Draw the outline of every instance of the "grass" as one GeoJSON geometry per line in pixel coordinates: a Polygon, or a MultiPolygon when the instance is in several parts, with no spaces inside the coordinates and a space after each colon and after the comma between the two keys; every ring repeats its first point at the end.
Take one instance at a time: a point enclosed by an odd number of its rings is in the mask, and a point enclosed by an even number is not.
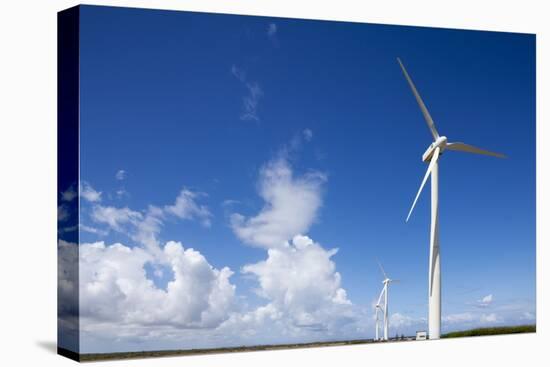
{"type": "MultiPolygon", "coordinates": [[[[338,346],[360,344],[375,343],[373,339],[360,339],[356,340],[315,342],[311,343],[282,344],[272,345],[240,346],[223,348],[207,349],[170,350],[129,352],[76,354],[67,357],[83,362],[92,361],[129,359],[160,357],[211,354],[273,350],[338,346]]],[[[536,331],[536,325],[522,325],[520,326],[511,326],[484,328],[479,328],[468,330],[452,332],[442,335],[442,338],[450,338],[474,336],[482,336],[506,334],[531,333],[536,331]]],[[[393,339],[389,342],[397,342],[402,341],[393,339]]]]}
{"type": "Polygon", "coordinates": [[[209,354],[230,353],[257,351],[305,348],[310,348],[332,346],[339,346],[370,343],[375,342],[371,339],[357,339],[359,340],[335,341],[304,343],[267,345],[249,346],[242,346],[222,348],[206,349],[173,350],[151,351],[126,352],[104,353],[100,353],[80,354],[78,360],[82,362],[93,361],[130,359],[160,357],[209,354]]]}
{"type": "Polygon", "coordinates": [[[484,336],[495,335],[508,334],[529,333],[536,332],[536,325],[522,325],[518,326],[505,326],[501,327],[479,328],[468,330],[452,332],[442,335],[442,338],[469,337],[467,336],[484,336]]]}

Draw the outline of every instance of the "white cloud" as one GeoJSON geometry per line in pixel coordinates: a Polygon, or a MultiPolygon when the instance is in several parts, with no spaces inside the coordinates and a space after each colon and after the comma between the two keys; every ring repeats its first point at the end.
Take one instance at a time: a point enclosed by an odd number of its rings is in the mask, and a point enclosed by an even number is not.
{"type": "Polygon", "coordinates": [[[58,205],[57,212],[58,222],[62,222],[66,221],[69,217],[69,213],[68,209],[66,205],[60,205],[59,207],[58,205]]]}
{"type": "Polygon", "coordinates": [[[260,86],[257,82],[247,82],[246,84],[249,94],[243,97],[243,105],[244,111],[242,115],[241,114],[241,119],[246,120],[252,120],[259,121],[257,110],[260,98],[263,96],[263,91],[260,86]]]}
{"type": "Polygon", "coordinates": [[[254,274],[258,280],[259,286],[257,291],[258,295],[268,300],[274,309],[288,316],[296,327],[311,327],[316,326],[325,328],[327,320],[338,315],[327,315],[327,310],[334,311],[337,306],[346,305],[351,305],[345,291],[341,286],[341,275],[335,271],[335,264],[330,258],[336,254],[337,249],[326,250],[306,236],[296,236],[283,247],[269,249],[267,260],[244,266],[242,270],[244,274],[254,274]]]}
{"type": "Polygon", "coordinates": [[[242,85],[246,87],[248,94],[243,97],[243,111],[241,115],[241,120],[250,120],[259,121],[258,111],[257,111],[260,100],[264,93],[258,82],[248,80],[245,72],[234,65],[232,65],[231,71],[234,76],[240,81],[242,85]]]}
{"type": "Polygon", "coordinates": [[[269,303],[241,316],[240,322],[251,323],[260,329],[266,327],[257,324],[262,320],[283,335],[300,335],[304,337],[311,337],[322,331],[326,335],[339,335],[343,332],[349,332],[350,327],[356,331],[360,322],[357,311],[357,307],[353,306],[341,284],[341,277],[332,258],[337,252],[337,248],[328,250],[301,233],[307,233],[317,217],[318,211],[322,204],[322,186],[326,179],[325,175],[313,171],[297,177],[293,173],[287,158],[291,150],[295,149],[296,136],[291,142],[291,146],[283,149],[276,159],[269,162],[260,170],[259,187],[259,194],[265,202],[263,207],[257,215],[247,218],[240,214],[233,213],[230,218],[233,231],[243,242],[267,249],[267,258],[263,261],[246,265],[241,269],[244,275],[253,275],[258,282],[257,294],[269,303]]]}
{"type": "Polygon", "coordinates": [[[476,304],[479,307],[485,308],[491,305],[493,301],[493,296],[494,295],[490,294],[486,296],[477,301],[476,304]]]}
{"type": "Polygon", "coordinates": [[[244,82],[246,81],[246,73],[235,65],[232,65],[231,70],[231,72],[239,81],[244,82]]]}
{"type": "Polygon", "coordinates": [[[211,219],[212,215],[207,207],[196,203],[196,198],[205,194],[193,192],[184,188],[178,196],[174,204],[165,207],[165,211],[182,219],[190,220],[195,218],[201,221],[204,226],[209,227],[211,224],[211,219]]]}
{"type": "Polygon", "coordinates": [[[484,313],[468,312],[459,313],[451,314],[442,317],[442,321],[446,327],[457,329],[466,329],[485,325],[492,324],[502,321],[501,317],[500,317],[495,313],[486,314],[484,313]]]}
{"type": "Polygon", "coordinates": [[[107,231],[103,230],[93,227],[81,224],[80,223],[79,228],[80,230],[86,232],[94,234],[101,236],[105,236],[109,233],[107,231]]]}
{"type": "Polygon", "coordinates": [[[174,204],[161,207],[151,205],[143,212],[135,211],[127,207],[120,208],[111,206],[93,205],[90,216],[94,222],[105,224],[110,229],[125,234],[139,244],[145,246],[153,254],[157,256],[163,256],[160,250],[160,244],[157,237],[161,230],[167,215],[172,215],[180,219],[191,220],[197,219],[206,227],[211,226],[211,219],[212,215],[209,210],[205,205],[199,205],[195,200],[201,196],[205,196],[205,194],[193,192],[184,188],[176,199],[174,204]]]}
{"type": "Polygon", "coordinates": [[[425,325],[427,319],[423,318],[417,318],[397,312],[389,314],[391,315],[389,320],[390,326],[390,332],[402,331],[412,326],[416,326],[425,325]]]}
{"type": "Polygon", "coordinates": [[[267,33],[269,37],[274,37],[277,33],[277,24],[273,23],[270,23],[267,28],[267,33]]]}
{"type": "Polygon", "coordinates": [[[231,199],[227,199],[222,202],[222,206],[227,207],[238,204],[240,204],[240,201],[231,199]]]}
{"type": "Polygon", "coordinates": [[[480,318],[480,322],[483,324],[491,324],[495,323],[499,321],[499,319],[495,313],[492,313],[488,314],[482,314],[480,318]]]}
{"type": "Polygon", "coordinates": [[[309,142],[313,137],[313,131],[310,129],[307,129],[303,130],[303,135],[305,140],[309,142]]]}
{"type": "Polygon", "coordinates": [[[317,212],[322,204],[321,191],[322,185],[326,180],[326,176],[318,172],[310,172],[299,177],[295,177],[287,160],[283,157],[279,157],[262,168],[260,173],[259,194],[266,203],[258,215],[248,218],[236,213],[231,215],[231,226],[234,232],[240,239],[249,244],[265,248],[283,247],[287,241],[299,234],[307,232],[317,216],[317,212]]]}
{"type": "Polygon", "coordinates": [[[125,189],[120,189],[115,192],[117,197],[118,198],[122,198],[130,195],[129,194],[125,189]]]}
{"type": "Polygon", "coordinates": [[[173,204],[164,206],[149,206],[145,212],[96,204],[90,208],[93,222],[128,235],[138,246],[133,247],[122,244],[107,245],[103,242],[84,244],[80,246],[81,319],[82,343],[84,350],[110,350],[114,341],[117,347],[140,349],[172,346],[179,349],[184,342],[187,347],[211,347],[240,344],[277,343],[364,336],[366,329],[364,310],[352,304],[341,284],[341,277],[333,260],[336,249],[325,249],[308,237],[294,234],[295,230],[308,231],[321,204],[320,187],[325,180],[324,176],[315,172],[294,178],[287,162],[282,158],[269,164],[261,171],[265,186],[260,190],[267,201],[271,200],[257,217],[262,216],[265,220],[256,233],[262,239],[261,231],[275,229],[283,234],[275,235],[280,241],[261,242],[268,251],[264,261],[242,267],[243,274],[257,281],[257,292],[267,303],[250,308],[246,299],[236,300],[235,287],[230,281],[232,271],[226,267],[219,269],[212,267],[200,252],[171,241],[163,244],[158,238],[168,215],[184,219],[207,220],[211,215],[207,208],[195,202],[203,195],[183,189],[173,204]],[[299,211],[309,218],[296,229],[291,221],[274,226],[266,222],[275,221],[292,210],[286,205],[310,206],[299,211]],[[163,275],[160,271],[173,273],[173,279],[160,289],[156,284],[163,275]],[[291,200],[309,203],[303,205],[291,200]]]}
{"type": "Polygon", "coordinates": [[[229,281],[233,272],[227,267],[217,269],[210,265],[200,252],[173,241],[161,242],[158,238],[166,218],[170,216],[187,220],[196,219],[204,223],[210,220],[211,215],[206,206],[197,204],[195,200],[204,195],[183,189],[173,204],[160,207],[151,205],[145,211],[136,211],[126,207],[121,208],[94,204],[88,208],[90,217],[99,228],[81,225],[81,230],[102,236],[106,234],[104,228],[123,233],[133,240],[136,247],[120,244],[107,245],[103,242],[80,244],[80,312],[82,345],[88,352],[101,345],[101,351],[110,350],[109,342],[134,348],[142,343],[164,347],[177,340],[187,340],[189,344],[204,347],[216,345],[215,329],[229,318],[235,305],[235,286],[229,281]],[[146,265],[152,268],[151,278],[157,278],[167,271],[174,277],[162,288],[147,276],[146,265]],[[202,340],[194,341],[198,334],[204,335],[202,340]]]}
{"type": "Polygon", "coordinates": [[[99,223],[103,223],[108,225],[112,229],[118,231],[123,231],[123,226],[130,224],[136,225],[143,217],[143,216],[140,212],[134,211],[126,207],[122,208],[118,208],[110,206],[95,205],[92,209],[91,216],[93,220],[99,223]]]}
{"type": "Polygon", "coordinates": [[[137,247],[132,248],[119,243],[108,246],[103,242],[80,244],[80,309],[82,320],[81,326],[84,331],[95,328],[99,324],[115,333],[120,325],[128,325],[154,328],[158,325],[169,325],[175,328],[215,328],[227,319],[234,300],[235,286],[229,282],[232,272],[229,268],[216,269],[209,264],[201,253],[190,248],[185,249],[180,242],[169,241],[163,248],[165,263],[173,271],[174,279],[168,283],[165,290],[156,287],[153,281],[147,278],[144,268],[145,263],[157,261],[148,251],[137,247]]]}
{"type": "Polygon", "coordinates": [[[115,175],[116,180],[122,181],[123,180],[126,178],[126,171],[121,169],[120,171],[119,169],[115,175]]]}
{"type": "Polygon", "coordinates": [[[162,257],[161,246],[157,238],[163,225],[164,213],[163,209],[152,205],[150,205],[147,210],[144,218],[136,223],[133,231],[128,234],[131,238],[147,248],[149,252],[158,257],[162,257]]]}
{"type": "Polygon", "coordinates": [[[75,199],[77,196],[78,195],[76,191],[73,186],[71,186],[65,191],[61,193],[61,199],[64,201],[69,202],[75,199]]]}
{"type": "Polygon", "coordinates": [[[65,301],[60,303],[59,307],[63,308],[72,305],[71,307],[76,307],[78,300],[72,298],[77,298],[78,266],[77,262],[78,258],[78,247],[76,244],[67,242],[63,240],[58,240],[58,287],[59,297],[65,301]]]}
{"type": "Polygon", "coordinates": [[[95,190],[89,183],[82,181],[80,187],[80,193],[81,197],[88,201],[93,203],[101,201],[101,195],[102,193],[95,190]]]}
{"type": "Polygon", "coordinates": [[[446,315],[442,317],[442,322],[450,324],[469,323],[475,320],[475,315],[469,312],[465,312],[461,313],[458,313],[446,315]]]}

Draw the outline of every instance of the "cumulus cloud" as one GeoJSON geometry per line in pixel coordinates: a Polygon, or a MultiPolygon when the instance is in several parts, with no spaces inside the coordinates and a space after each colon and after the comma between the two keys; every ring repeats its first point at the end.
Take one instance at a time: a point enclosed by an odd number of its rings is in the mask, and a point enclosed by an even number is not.
{"type": "Polygon", "coordinates": [[[83,181],[81,184],[80,189],[80,193],[81,197],[88,201],[93,203],[101,201],[101,195],[102,193],[97,191],[88,183],[83,181]]]}
{"type": "Polygon", "coordinates": [[[241,115],[241,120],[248,120],[259,121],[258,110],[259,102],[263,95],[263,91],[258,82],[254,81],[250,81],[247,77],[245,71],[239,68],[232,64],[231,73],[237,78],[246,89],[247,93],[242,99],[243,107],[243,111],[241,115]]]}
{"type": "Polygon", "coordinates": [[[295,177],[289,164],[285,157],[279,157],[262,168],[260,173],[259,194],[265,202],[264,206],[258,215],[249,218],[237,213],[232,214],[230,218],[232,230],[243,241],[249,244],[265,248],[284,247],[287,241],[299,234],[307,232],[317,216],[318,209],[322,206],[322,185],[326,180],[326,176],[319,172],[311,172],[295,177]]]}
{"type": "Polygon", "coordinates": [[[214,268],[198,250],[184,246],[179,242],[172,241],[162,242],[158,238],[166,219],[171,217],[189,220],[210,221],[211,215],[207,207],[195,201],[204,195],[183,188],[173,204],[162,206],[149,205],[144,211],[137,211],[127,207],[108,206],[92,201],[92,205],[84,207],[96,227],[80,224],[80,230],[102,236],[107,234],[106,229],[122,233],[132,240],[131,244],[97,242],[71,246],[61,241],[60,246],[60,297],[67,298],[66,303],[80,299],[80,326],[83,350],[102,351],[124,344],[126,348],[134,348],[143,342],[153,345],[151,340],[160,341],[158,345],[163,348],[176,340],[187,340],[190,345],[205,347],[216,345],[213,331],[204,332],[196,330],[214,330],[229,318],[235,305],[235,288],[230,279],[233,273],[228,267],[214,268]],[[70,265],[78,263],[75,257],[79,259],[77,270],[80,278],[78,288],[74,282],[77,278],[71,271],[70,265]],[[166,284],[156,283],[162,271],[170,273],[171,278],[165,278],[166,284]],[[205,338],[200,341],[192,341],[200,333],[205,338]],[[79,292],[75,298],[74,289],[79,292]]]}
{"type": "Polygon", "coordinates": [[[80,337],[79,301],[78,296],[79,291],[78,272],[79,268],[78,263],[78,244],[67,242],[59,239],[58,244],[57,268],[58,274],[57,288],[58,332],[58,344],[63,347],[75,346],[80,337]]]}
{"type": "Polygon", "coordinates": [[[80,244],[80,308],[83,329],[94,328],[95,323],[108,323],[114,332],[118,325],[146,326],[169,325],[176,328],[213,328],[219,325],[227,318],[234,299],[235,286],[230,283],[232,272],[229,268],[216,269],[210,265],[201,253],[191,248],[184,248],[181,243],[170,241],[163,248],[165,262],[173,271],[174,279],[168,283],[166,289],[159,289],[146,275],[144,268],[145,264],[156,260],[147,250],[137,247],[129,247],[119,243],[107,245],[103,242],[80,244]]]}
{"type": "Polygon", "coordinates": [[[58,240],[58,265],[57,269],[58,273],[58,295],[60,302],[58,302],[58,310],[61,316],[69,318],[70,316],[78,317],[78,245],[62,240],[58,240]]]}
{"type": "Polygon", "coordinates": [[[358,321],[353,306],[341,284],[341,277],[332,258],[337,253],[337,249],[326,249],[301,233],[307,233],[317,217],[318,211],[322,204],[322,186],[326,179],[325,175],[318,172],[309,172],[300,176],[295,176],[287,159],[288,149],[283,149],[282,153],[262,167],[259,176],[259,194],[265,203],[263,207],[257,215],[248,218],[236,212],[229,217],[235,235],[244,242],[267,250],[267,259],[256,263],[245,265],[242,269],[243,274],[253,276],[258,283],[256,293],[268,302],[249,313],[241,315],[240,322],[250,323],[261,329],[260,320],[269,324],[271,328],[276,328],[282,335],[296,333],[305,337],[322,331],[327,335],[333,335],[343,331],[358,321]]]}
{"type": "Polygon", "coordinates": [[[330,315],[325,314],[328,309],[334,311],[334,306],[343,305],[351,305],[345,290],[341,286],[341,275],[335,271],[335,265],[331,258],[337,253],[337,249],[326,250],[307,236],[295,236],[286,246],[269,249],[267,260],[244,266],[242,270],[244,274],[251,274],[256,276],[259,284],[257,291],[258,295],[268,300],[273,308],[292,319],[294,326],[301,327],[325,327],[326,320],[330,315]]]}

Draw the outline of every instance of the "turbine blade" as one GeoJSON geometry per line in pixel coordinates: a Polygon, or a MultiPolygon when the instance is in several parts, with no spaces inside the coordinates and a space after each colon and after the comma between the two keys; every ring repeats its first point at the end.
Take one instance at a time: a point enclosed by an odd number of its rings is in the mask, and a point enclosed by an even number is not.
{"type": "Polygon", "coordinates": [[[502,154],[486,150],[479,148],[460,142],[455,142],[451,143],[447,143],[446,148],[450,150],[466,152],[476,154],[486,155],[501,158],[506,158],[506,156],[502,154]]]}
{"type": "Polygon", "coordinates": [[[377,303],[377,307],[380,307],[380,303],[382,299],[383,293],[384,295],[385,288],[386,287],[384,287],[381,292],[379,296],[378,302],[377,303]]]}
{"type": "Polygon", "coordinates": [[[420,187],[415,198],[406,220],[407,223],[409,219],[415,206],[420,194],[421,193],[429,175],[430,175],[433,168],[438,159],[439,155],[440,149],[441,148],[437,147],[434,152],[431,160],[427,170],[420,187]]]}
{"type": "Polygon", "coordinates": [[[388,278],[380,262],[377,260],[378,265],[385,279],[387,279],[388,278]]]}
{"type": "Polygon", "coordinates": [[[397,60],[405,77],[406,78],[420,108],[434,139],[434,141],[438,139],[439,135],[436,129],[432,118],[428,110],[418,92],[413,82],[400,59],[401,58],[397,58],[397,60]]]}

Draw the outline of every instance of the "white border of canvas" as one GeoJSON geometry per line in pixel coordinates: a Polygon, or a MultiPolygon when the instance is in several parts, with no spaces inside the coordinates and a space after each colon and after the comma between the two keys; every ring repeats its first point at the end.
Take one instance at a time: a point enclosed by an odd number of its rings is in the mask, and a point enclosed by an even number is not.
{"type": "MultiPolygon", "coordinates": [[[[62,366],[74,363],[55,354],[56,326],[56,84],[56,12],[78,3],[59,0],[22,1],[3,1],[0,6],[0,220],[0,365],[62,366]]],[[[550,279],[548,250],[549,234],[549,197],[549,153],[550,129],[543,122],[549,119],[549,74],[544,65],[550,65],[550,28],[544,2],[532,0],[514,1],[444,1],[426,0],[404,1],[359,1],[237,0],[223,2],[212,0],[154,0],[98,1],[94,4],[245,14],[473,29],[537,33],[537,333],[528,335],[468,338],[417,343],[386,344],[261,352],[110,362],[103,362],[102,366],[148,365],[161,366],[191,365],[196,366],[330,366],[335,365],[360,366],[380,364],[388,365],[419,366],[538,366],[548,362],[549,329],[547,316],[549,287],[542,279],[550,279]]]]}

